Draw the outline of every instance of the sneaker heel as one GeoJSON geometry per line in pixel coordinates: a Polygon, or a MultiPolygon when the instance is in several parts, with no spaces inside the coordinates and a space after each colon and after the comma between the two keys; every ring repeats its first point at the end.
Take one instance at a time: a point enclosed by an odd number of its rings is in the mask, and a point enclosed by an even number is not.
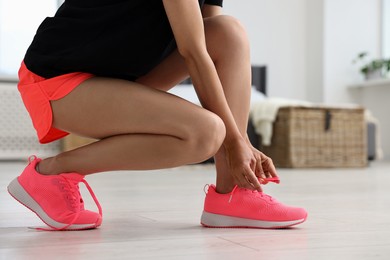
{"type": "Polygon", "coordinates": [[[18,194],[23,192],[20,191],[23,190],[23,189],[17,179],[18,178],[14,178],[10,183],[7,188],[8,191],[10,195],[19,201],[20,201],[18,194]]]}
{"type": "Polygon", "coordinates": [[[10,195],[13,197],[19,202],[30,209],[31,210],[35,212],[35,208],[39,207],[38,205],[24,189],[21,185],[18,180],[18,178],[13,179],[7,188],[10,195]]]}

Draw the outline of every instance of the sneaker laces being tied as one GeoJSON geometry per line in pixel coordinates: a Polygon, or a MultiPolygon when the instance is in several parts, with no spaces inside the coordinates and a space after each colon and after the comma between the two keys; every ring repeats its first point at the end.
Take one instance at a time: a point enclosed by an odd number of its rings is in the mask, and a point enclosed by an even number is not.
{"type": "MultiPolygon", "coordinates": [[[[269,182],[273,182],[278,184],[280,183],[280,179],[277,177],[272,177],[270,178],[261,178],[260,181],[261,184],[267,184],[269,182]]],[[[273,199],[272,197],[262,192],[258,192],[257,190],[254,190],[253,193],[255,193],[259,194],[262,198],[265,197],[272,201],[273,199]]],[[[231,192],[228,203],[230,203],[233,197],[234,193],[238,187],[236,184],[231,192]]]]}
{"type": "Polygon", "coordinates": [[[95,203],[98,209],[100,217],[102,217],[102,208],[96,197],[96,196],[89,185],[85,179],[78,180],[74,180],[66,177],[62,175],[60,175],[62,178],[62,183],[66,185],[63,186],[63,191],[67,193],[66,197],[72,209],[74,209],[76,213],[70,223],[60,228],[53,227],[51,226],[52,229],[42,228],[36,228],[34,229],[45,231],[62,231],[72,225],[77,220],[79,216],[81,211],[84,210],[83,205],[83,200],[82,200],[78,184],[80,182],[84,183],[95,203]]]}

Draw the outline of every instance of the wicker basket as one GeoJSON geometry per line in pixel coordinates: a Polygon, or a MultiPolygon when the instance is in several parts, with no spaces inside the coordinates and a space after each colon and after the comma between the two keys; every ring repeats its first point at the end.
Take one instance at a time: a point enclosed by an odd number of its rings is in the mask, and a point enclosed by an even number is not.
{"type": "Polygon", "coordinates": [[[349,109],[343,108],[332,108],[318,107],[314,108],[300,107],[284,107],[279,110],[273,126],[273,135],[270,146],[260,147],[263,152],[273,159],[275,165],[279,167],[298,168],[325,167],[365,167],[367,164],[367,157],[366,126],[364,118],[364,109],[360,108],[349,109]]]}

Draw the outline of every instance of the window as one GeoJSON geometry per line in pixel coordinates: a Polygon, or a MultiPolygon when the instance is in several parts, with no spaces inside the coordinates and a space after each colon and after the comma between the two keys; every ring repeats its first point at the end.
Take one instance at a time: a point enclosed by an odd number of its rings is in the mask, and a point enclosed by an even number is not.
{"type": "Polygon", "coordinates": [[[383,17],[382,22],[383,20],[382,27],[382,52],[383,58],[390,58],[390,0],[383,0],[382,11],[383,9],[383,17]]]}
{"type": "Polygon", "coordinates": [[[59,0],[41,0],[37,1],[25,0],[0,0],[0,79],[16,79],[18,69],[26,51],[33,38],[38,27],[45,17],[49,16],[53,16],[59,3],[59,0]]]}

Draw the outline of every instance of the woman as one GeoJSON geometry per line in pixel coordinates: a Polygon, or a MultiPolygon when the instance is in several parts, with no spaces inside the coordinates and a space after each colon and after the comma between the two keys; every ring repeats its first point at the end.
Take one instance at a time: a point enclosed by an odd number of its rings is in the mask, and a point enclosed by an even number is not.
{"type": "Polygon", "coordinates": [[[214,155],[217,175],[216,184],[209,187],[201,222],[206,227],[258,227],[262,228],[285,227],[303,222],[307,215],[304,209],[285,206],[262,192],[261,183],[278,180],[272,160],[250,145],[246,132],[249,109],[250,87],[250,61],[248,41],[242,26],[234,18],[221,15],[222,0],[159,0],[66,0],[53,18],[48,18],[41,24],[33,41],[26,54],[19,73],[20,81],[18,87],[26,107],[29,112],[41,143],[51,142],[71,133],[100,140],[94,143],[44,160],[32,156],[28,165],[19,177],[12,181],[8,188],[10,194],[33,211],[47,224],[54,229],[67,230],[91,229],[100,226],[102,219],[102,211],[94,195],[84,179],[85,175],[106,171],[160,169],[200,162],[214,155]],[[199,107],[165,92],[190,75],[203,108],[199,107]],[[99,213],[85,210],[78,185],[84,181],[99,207],[99,213]]]}

